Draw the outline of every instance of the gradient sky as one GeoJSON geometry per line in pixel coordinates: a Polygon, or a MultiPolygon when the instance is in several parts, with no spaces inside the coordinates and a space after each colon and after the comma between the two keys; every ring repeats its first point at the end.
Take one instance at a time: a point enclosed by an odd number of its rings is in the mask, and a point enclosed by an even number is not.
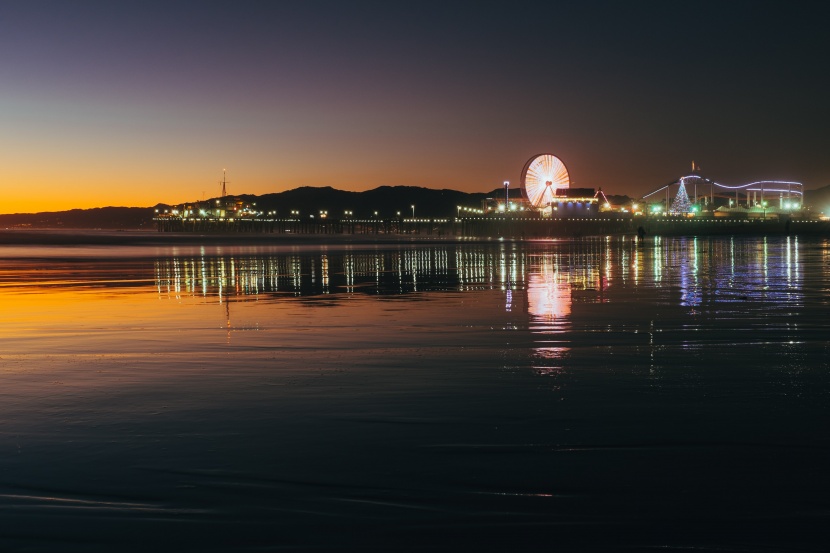
{"type": "Polygon", "coordinates": [[[777,178],[802,181],[809,190],[830,184],[830,41],[818,3],[764,2],[549,2],[546,6],[517,2],[204,1],[200,2],[0,0],[0,162],[3,168],[3,213],[184,202],[218,195],[222,169],[227,167],[230,193],[264,194],[309,185],[362,191],[384,185],[408,185],[482,192],[500,187],[504,179],[517,184],[523,164],[534,154],[548,152],[559,156],[569,168],[573,186],[601,187],[609,193],[641,195],[682,175],[697,161],[705,175],[728,185],[777,178]]]}

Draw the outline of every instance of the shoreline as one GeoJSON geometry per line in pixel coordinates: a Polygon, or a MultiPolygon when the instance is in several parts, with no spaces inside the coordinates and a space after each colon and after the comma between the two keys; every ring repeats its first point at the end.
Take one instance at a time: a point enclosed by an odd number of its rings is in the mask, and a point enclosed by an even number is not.
{"type": "Polygon", "coordinates": [[[372,234],[347,234],[235,233],[206,233],[202,234],[183,232],[160,232],[153,230],[62,229],[6,229],[0,230],[0,246],[30,245],[77,246],[111,245],[124,246],[208,245],[272,245],[276,246],[338,244],[357,244],[361,245],[388,244],[464,243],[498,240],[498,238],[421,235],[416,236],[372,234]]]}
{"type": "MultiPolygon", "coordinates": [[[[585,238],[611,236],[636,236],[636,230],[624,232],[581,232],[576,234],[548,235],[537,234],[461,236],[450,234],[301,233],[218,233],[162,232],[154,230],[24,228],[0,228],[0,246],[142,246],[209,245],[294,246],[319,245],[428,244],[432,243],[455,244],[478,242],[554,240],[577,240],[585,238]]],[[[793,222],[791,228],[776,224],[716,224],[700,226],[682,221],[669,225],[654,222],[646,227],[647,238],[660,237],[681,237],[740,236],[745,238],[770,236],[799,235],[814,237],[830,237],[830,223],[813,221],[806,223],[793,222]]]]}

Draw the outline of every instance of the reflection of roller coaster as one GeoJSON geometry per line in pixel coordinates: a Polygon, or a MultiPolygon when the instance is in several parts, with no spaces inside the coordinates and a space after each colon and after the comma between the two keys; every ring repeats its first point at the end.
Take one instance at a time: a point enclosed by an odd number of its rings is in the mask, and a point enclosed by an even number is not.
{"type": "Polygon", "coordinates": [[[661,210],[669,213],[680,214],[692,213],[701,210],[702,205],[713,211],[717,208],[728,208],[746,210],[758,209],[788,211],[798,210],[802,206],[803,184],[799,182],[770,180],[758,181],[736,186],[725,185],[696,174],[682,177],[643,196],[645,200],[654,197],[651,201],[657,201],[655,212],[661,210]],[[665,199],[657,200],[656,195],[665,191],[665,199]],[[672,195],[672,187],[677,191],[672,195]]]}

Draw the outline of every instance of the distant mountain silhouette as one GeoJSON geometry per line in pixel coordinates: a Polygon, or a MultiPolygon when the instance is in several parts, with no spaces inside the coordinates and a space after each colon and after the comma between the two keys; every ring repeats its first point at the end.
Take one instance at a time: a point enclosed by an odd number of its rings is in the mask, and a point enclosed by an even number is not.
{"type": "Polygon", "coordinates": [[[74,209],[66,211],[52,212],[5,214],[0,214],[0,228],[48,228],[57,229],[61,228],[82,229],[133,229],[154,228],[155,224],[152,220],[155,213],[153,208],[123,207],[105,207],[88,209],[74,209]]]}
{"type": "Polygon", "coordinates": [[[447,217],[456,215],[458,206],[480,208],[483,200],[488,197],[503,197],[503,191],[497,190],[491,193],[467,193],[446,189],[440,190],[408,186],[383,186],[363,192],[352,192],[339,190],[329,187],[303,187],[278,193],[265,194],[260,196],[242,195],[237,197],[248,203],[256,203],[257,210],[265,212],[276,210],[278,216],[289,216],[292,211],[298,211],[302,214],[316,214],[322,211],[327,211],[329,217],[341,217],[346,210],[352,212],[354,217],[372,217],[376,211],[379,217],[388,218],[396,216],[399,211],[402,216],[412,217],[412,206],[415,205],[415,217],[447,217]]]}
{"type": "MultiPolygon", "coordinates": [[[[292,211],[298,211],[303,215],[317,214],[320,210],[327,211],[329,217],[341,217],[346,210],[351,211],[354,217],[373,217],[376,210],[379,217],[388,218],[396,216],[398,211],[403,216],[411,217],[414,204],[416,217],[449,217],[457,214],[457,206],[480,208],[483,200],[488,197],[502,197],[504,192],[498,189],[490,193],[466,193],[447,189],[439,190],[406,186],[383,186],[372,190],[360,192],[338,190],[331,187],[302,187],[282,192],[265,194],[261,196],[244,194],[234,196],[247,204],[256,204],[257,210],[263,212],[276,211],[278,217],[290,217],[292,211]]],[[[51,212],[0,214],[0,228],[142,229],[155,227],[153,220],[157,210],[172,209],[183,204],[161,204],[151,207],[108,207],[51,212]]],[[[212,204],[217,198],[186,204],[212,204]]]]}

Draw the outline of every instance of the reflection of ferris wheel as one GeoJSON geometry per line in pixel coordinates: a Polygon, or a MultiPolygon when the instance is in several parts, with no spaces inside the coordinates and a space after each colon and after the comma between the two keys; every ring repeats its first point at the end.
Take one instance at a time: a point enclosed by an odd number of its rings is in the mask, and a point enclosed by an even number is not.
{"type": "Polygon", "coordinates": [[[557,189],[569,188],[570,183],[568,172],[563,162],[553,154],[539,154],[529,159],[523,169],[521,179],[521,187],[523,195],[534,208],[547,207],[554,199],[557,189]]]}

